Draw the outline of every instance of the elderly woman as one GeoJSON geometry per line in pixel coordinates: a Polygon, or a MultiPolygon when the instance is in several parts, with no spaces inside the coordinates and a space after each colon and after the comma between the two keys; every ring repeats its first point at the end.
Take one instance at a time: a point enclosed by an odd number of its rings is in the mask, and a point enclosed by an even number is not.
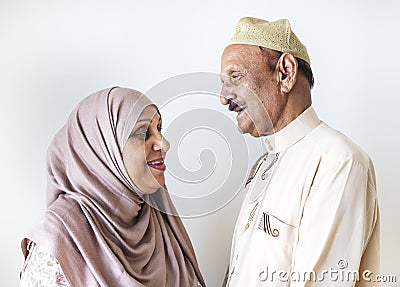
{"type": "Polygon", "coordinates": [[[112,88],[97,92],[83,100],[71,114],[66,125],[58,132],[48,150],[47,167],[48,182],[47,193],[47,209],[42,220],[22,242],[25,261],[21,274],[21,286],[205,286],[190,240],[179,217],[173,215],[175,209],[165,189],[164,160],[169,144],[161,134],[161,117],[156,107],[142,94],[134,90],[123,88],[112,88]]]}

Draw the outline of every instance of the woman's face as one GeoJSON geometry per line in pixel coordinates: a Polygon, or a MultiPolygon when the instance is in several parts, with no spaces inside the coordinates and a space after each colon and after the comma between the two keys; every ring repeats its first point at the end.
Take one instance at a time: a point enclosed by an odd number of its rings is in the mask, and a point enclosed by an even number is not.
{"type": "Polygon", "coordinates": [[[129,175],[132,180],[143,193],[149,194],[155,192],[161,187],[165,187],[165,181],[164,172],[166,168],[164,161],[165,155],[169,148],[169,142],[165,139],[161,133],[161,117],[154,106],[149,106],[144,109],[129,136],[122,153],[123,161],[129,175]]]}

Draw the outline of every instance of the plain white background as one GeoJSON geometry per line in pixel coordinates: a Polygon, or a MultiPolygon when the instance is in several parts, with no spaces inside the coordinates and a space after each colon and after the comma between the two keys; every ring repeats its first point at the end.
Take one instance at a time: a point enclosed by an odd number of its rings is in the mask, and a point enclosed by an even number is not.
{"type": "MultiPolygon", "coordinates": [[[[381,274],[395,274],[400,282],[398,267],[400,233],[399,216],[400,185],[398,180],[399,146],[399,58],[398,54],[400,21],[398,15],[400,5],[394,0],[372,1],[368,0],[308,1],[142,1],[34,1],[0,0],[0,89],[1,159],[0,186],[1,199],[0,218],[1,228],[0,281],[2,286],[17,286],[19,273],[23,260],[19,247],[20,238],[40,217],[45,207],[45,156],[47,147],[55,133],[65,122],[70,112],[80,100],[91,93],[103,88],[116,85],[135,88],[144,92],[163,80],[184,73],[201,71],[218,73],[220,56],[240,17],[252,16],[273,20],[284,17],[290,19],[294,30],[308,47],[316,82],[313,92],[314,105],[321,119],[347,135],[369,153],[375,163],[381,214],[381,274]]],[[[228,262],[230,239],[240,203],[240,195],[228,205],[211,215],[184,220],[195,247],[203,273],[209,286],[220,286],[228,262]]],[[[194,145],[192,151],[181,154],[185,161],[199,153],[194,145]]],[[[260,151],[252,148],[249,158],[254,159],[260,151]]],[[[174,188],[172,179],[168,179],[170,189],[174,188]]],[[[173,116],[166,111],[164,118],[173,116]]],[[[235,172],[246,173],[244,168],[235,172]]]]}

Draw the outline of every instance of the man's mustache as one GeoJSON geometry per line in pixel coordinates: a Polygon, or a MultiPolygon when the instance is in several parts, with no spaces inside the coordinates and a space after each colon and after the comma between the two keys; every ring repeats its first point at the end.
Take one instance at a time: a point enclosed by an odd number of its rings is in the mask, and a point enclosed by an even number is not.
{"type": "Polygon", "coordinates": [[[231,111],[235,110],[238,106],[237,104],[230,100],[229,103],[229,108],[228,106],[229,111],[231,111]]]}

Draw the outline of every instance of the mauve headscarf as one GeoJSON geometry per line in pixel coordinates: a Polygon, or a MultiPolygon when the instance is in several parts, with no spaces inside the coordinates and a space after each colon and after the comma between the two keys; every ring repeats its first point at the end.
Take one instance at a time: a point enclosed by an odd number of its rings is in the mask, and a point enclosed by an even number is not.
{"type": "MultiPolygon", "coordinates": [[[[153,104],[144,96],[135,90],[123,88],[113,88],[100,91],[85,98],[71,114],[66,125],[58,132],[48,149],[47,166],[47,208],[44,217],[32,232],[22,242],[22,250],[27,256],[26,243],[30,240],[45,248],[57,258],[71,286],[198,286],[198,282],[205,285],[197,263],[191,242],[179,217],[167,214],[152,207],[140,196],[140,192],[128,175],[122,160],[122,151],[130,133],[142,111],[145,107],[153,104]]],[[[175,211],[166,190],[159,189],[155,194],[159,206],[170,211],[175,211]]]]}

